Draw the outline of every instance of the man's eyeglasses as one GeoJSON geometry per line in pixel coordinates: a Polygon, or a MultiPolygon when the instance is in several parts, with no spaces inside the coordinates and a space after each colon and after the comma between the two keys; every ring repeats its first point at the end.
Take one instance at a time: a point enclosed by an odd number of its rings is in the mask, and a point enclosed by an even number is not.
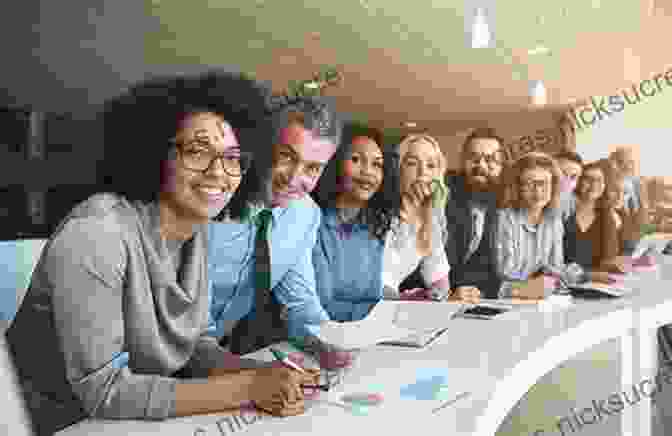
{"type": "Polygon", "coordinates": [[[520,186],[523,191],[529,192],[534,190],[543,192],[547,191],[550,185],[549,181],[543,180],[521,180],[520,186]]]}
{"type": "Polygon", "coordinates": [[[248,171],[252,162],[252,154],[248,152],[228,152],[218,153],[212,150],[210,144],[198,140],[185,143],[176,143],[179,158],[183,167],[189,170],[206,173],[212,166],[215,160],[219,159],[226,174],[232,177],[240,177],[248,171]]]}
{"type": "Polygon", "coordinates": [[[471,152],[467,153],[465,157],[467,161],[477,164],[482,160],[484,160],[486,164],[490,166],[502,164],[503,160],[503,155],[499,152],[490,154],[482,153],[471,152]]]}
{"type": "Polygon", "coordinates": [[[603,178],[595,177],[584,176],[580,179],[582,183],[594,185],[595,184],[604,184],[604,180],[603,178]]]}

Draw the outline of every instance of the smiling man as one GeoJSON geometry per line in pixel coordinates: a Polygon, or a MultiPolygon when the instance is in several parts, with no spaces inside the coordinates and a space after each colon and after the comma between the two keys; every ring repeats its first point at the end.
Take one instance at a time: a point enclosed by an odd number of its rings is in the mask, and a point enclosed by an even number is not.
{"type": "Polygon", "coordinates": [[[480,289],[484,298],[497,298],[500,282],[496,275],[491,250],[491,221],[494,215],[498,186],[505,159],[502,140],[492,128],[480,128],[475,130],[465,140],[461,156],[462,160],[462,174],[447,177],[447,184],[452,195],[445,210],[449,240],[445,247],[451,267],[450,280],[454,287],[474,286],[480,289]]]}
{"type": "Polygon", "coordinates": [[[259,139],[259,145],[272,145],[257,150],[252,170],[255,175],[243,182],[240,189],[243,193],[252,189],[259,200],[253,204],[237,204],[235,197],[231,215],[221,223],[212,224],[210,261],[212,288],[212,315],[217,326],[217,336],[235,353],[244,354],[285,339],[315,337],[321,323],[330,320],[317,297],[312,255],[320,220],[320,210],[308,194],[314,189],[326,165],[336,151],[340,141],[341,123],[323,99],[309,98],[290,99],[282,97],[272,110],[270,136],[259,139]]]}

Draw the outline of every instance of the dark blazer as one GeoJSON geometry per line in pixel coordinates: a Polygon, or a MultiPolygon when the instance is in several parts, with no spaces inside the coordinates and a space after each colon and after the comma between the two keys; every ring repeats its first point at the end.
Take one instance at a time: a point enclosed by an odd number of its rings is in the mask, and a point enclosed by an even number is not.
{"type": "Polygon", "coordinates": [[[447,231],[449,240],[446,246],[447,257],[451,266],[450,280],[453,288],[460,286],[478,286],[484,298],[497,298],[498,293],[501,282],[496,273],[493,255],[494,233],[496,213],[496,192],[480,193],[477,198],[466,190],[464,174],[448,176],[446,181],[451,193],[451,198],[446,208],[447,231]],[[468,253],[474,233],[474,221],[472,217],[472,211],[473,205],[476,200],[485,206],[486,213],[482,231],[483,235],[477,253],[468,253]],[[481,253],[481,262],[477,262],[473,255],[481,253]]]}
{"type": "MultiPolygon", "coordinates": [[[[450,266],[450,281],[452,290],[460,286],[475,286],[479,288],[484,298],[497,298],[498,293],[501,282],[495,271],[494,261],[481,262],[474,266],[473,259],[466,259],[467,253],[471,244],[474,224],[471,213],[473,196],[466,191],[464,176],[460,174],[453,174],[446,177],[446,182],[449,192],[449,199],[446,206],[445,213],[447,229],[447,240],[445,246],[447,256],[450,266]]],[[[494,228],[496,193],[488,193],[478,198],[487,208],[481,244],[486,243],[494,228]]],[[[400,290],[423,286],[418,269],[400,285],[400,290]]],[[[486,247],[481,248],[488,259],[492,256],[492,242],[486,247]]]]}

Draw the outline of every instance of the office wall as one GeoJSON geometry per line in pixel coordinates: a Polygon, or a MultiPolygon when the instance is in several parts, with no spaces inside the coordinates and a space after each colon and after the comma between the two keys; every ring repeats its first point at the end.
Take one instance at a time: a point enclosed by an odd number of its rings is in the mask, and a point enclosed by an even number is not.
{"type": "Polygon", "coordinates": [[[58,146],[47,151],[47,160],[28,162],[22,152],[12,152],[17,144],[5,144],[0,137],[0,221],[10,233],[0,233],[0,238],[11,238],[16,233],[13,227],[7,225],[8,219],[17,224],[17,228],[24,228],[27,190],[41,190],[49,193],[45,204],[49,221],[57,219],[68,209],[71,203],[86,193],[95,180],[95,163],[102,156],[101,127],[95,120],[97,105],[147,75],[174,72],[192,72],[209,66],[149,65],[145,62],[145,35],[158,29],[158,19],[145,13],[146,2],[133,0],[90,0],[83,2],[76,0],[23,0],[11,3],[0,16],[0,53],[4,54],[0,73],[0,107],[20,107],[48,113],[49,125],[47,141],[58,146]]]}
{"type": "Polygon", "coordinates": [[[495,129],[504,140],[506,146],[511,150],[514,157],[528,148],[532,148],[550,152],[558,151],[563,145],[561,131],[556,122],[556,115],[550,112],[540,111],[538,112],[526,112],[494,115],[485,122],[476,122],[462,126],[452,134],[444,135],[437,135],[447,160],[448,168],[455,169],[460,165],[459,155],[464,141],[473,128],[486,125],[495,129]]]}
{"type": "MultiPolygon", "coordinates": [[[[603,115],[603,119],[595,121],[592,127],[588,125],[577,131],[577,147],[580,153],[590,160],[605,157],[618,146],[632,146],[639,158],[639,173],[644,176],[663,176],[672,179],[672,168],[670,164],[672,160],[672,124],[669,111],[672,104],[672,87],[663,87],[661,91],[650,97],[642,96],[640,100],[634,104],[627,104],[621,112],[613,113],[609,116],[603,115]]],[[[631,99],[636,102],[630,90],[631,99]]],[[[615,95],[622,90],[614,90],[615,95]]]]}

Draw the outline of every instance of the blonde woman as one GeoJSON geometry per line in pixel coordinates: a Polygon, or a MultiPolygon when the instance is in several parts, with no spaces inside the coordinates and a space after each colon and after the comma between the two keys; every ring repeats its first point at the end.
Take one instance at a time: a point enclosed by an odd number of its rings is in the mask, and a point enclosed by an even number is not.
{"type": "Polygon", "coordinates": [[[383,281],[385,298],[392,298],[430,300],[442,300],[448,297],[476,302],[480,296],[478,289],[471,287],[461,288],[459,293],[452,294],[449,278],[450,268],[444,248],[444,224],[442,218],[444,206],[447,198],[447,191],[442,179],[446,168],[445,158],[436,139],[425,134],[407,136],[399,145],[397,152],[399,160],[400,216],[393,223],[391,231],[387,234],[383,257],[383,281]],[[418,266],[423,286],[400,292],[400,285],[418,266]]]}
{"type": "Polygon", "coordinates": [[[563,238],[564,232],[562,218],[557,212],[560,203],[561,181],[561,172],[553,158],[544,153],[532,152],[524,155],[505,171],[499,203],[494,238],[494,246],[496,270],[503,282],[499,297],[528,298],[542,298],[554,290],[554,282],[551,278],[559,279],[567,283],[576,283],[583,280],[584,270],[577,264],[565,265],[563,253],[563,238]],[[521,286],[511,286],[521,282],[521,286]]]}

